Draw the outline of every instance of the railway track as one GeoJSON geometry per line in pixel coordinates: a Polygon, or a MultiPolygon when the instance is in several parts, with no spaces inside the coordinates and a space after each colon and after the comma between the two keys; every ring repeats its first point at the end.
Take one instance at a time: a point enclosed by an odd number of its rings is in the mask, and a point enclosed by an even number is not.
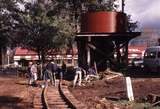
{"type": "Polygon", "coordinates": [[[63,86],[58,80],[56,86],[50,86],[46,87],[41,91],[40,91],[41,93],[36,95],[34,101],[34,109],[86,109],[86,108],[83,104],[76,100],[74,96],[70,93],[67,87],[68,86],[63,86]]]}

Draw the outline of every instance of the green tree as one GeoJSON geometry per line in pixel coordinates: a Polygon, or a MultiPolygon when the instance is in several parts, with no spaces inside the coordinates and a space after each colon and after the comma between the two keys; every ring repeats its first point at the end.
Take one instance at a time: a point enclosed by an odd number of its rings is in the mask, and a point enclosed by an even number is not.
{"type": "Polygon", "coordinates": [[[4,47],[9,44],[10,39],[11,35],[11,32],[13,28],[14,24],[13,14],[17,12],[18,8],[17,3],[21,1],[16,0],[18,1],[14,0],[0,0],[0,47],[4,47]]]}
{"type": "Polygon", "coordinates": [[[79,28],[78,28],[80,24],[80,17],[83,12],[92,11],[94,10],[94,6],[96,6],[95,12],[96,11],[105,10],[109,11],[111,10],[115,10],[117,6],[113,3],[117,0],[110,0],[106,2],[99,0],[94,0],[97,2],[91,2],[91,0],[52,0],[52,3],[55,3],[54,8],[53,8],[47,12],[48,16],[52,16],[53,17],[57,16],[58,18],[58,20],[55,20],[58,22],[56,26],[60,27],[60,36],[65,36],[62,38],[63,40],[63,45],[66,47],[68,47],[72,49],[73,52],[73,46],[75,37],[75,33],[77,32],[79,28]],[[63,38],[64,38],[66,39],[64,40],[63,38]]]}
{"type": "Polygon", "coordinates": [[[12,45],[19,46],[21,46],[25,48],[33,50],[37,52],[41,61],[45,61],[45,56],[47,56],[52,49],[60,50],[60,48],[66,48],[68,44],[69,45],[71,41],[73,42],[72,34],[73,36],[75,32],[73,32],[74,30],[73,26],[74,26],[70,19],[69,15],[66,13],[69,11],[59,10],[58,8],[59,4],[58,6],[53,5],[56,4],[52,1],[48,0],[42,1],[44,0],[39,0],[32,2],[28,2],[24,3],[25,8],[24,8],[23,12],[17,14],[15,18],[17,22],[15,32],[15,39],[17,40],[12,41],[12,45]],[[54,15],[50,15],[53,11],[58,10],[54,15]]]}
{"type": "Polygon", "coordinates": [[[58,39],[56,38],[58,35],[58,28],[53,25],[54,19],[47,16],[47,12],[48,12],[47,8],[49,7],[46,3],[41,1],[37,1],[33,3],[26,3],[25,6],[24,12],[19,15],[18,17],[19,21],[17,25],[16,26],[17,32],[17,36],[16,38],[20,40],[17,42],[18,46],[22,46],[22,47],[36,51],[38,53],[39,57],[40,60],[43,61],[45,60],[45,56],[50,49],[55,48],[59,45],[54,44],[57,43],[58,43],[58,39]]]}
{"type": "Polygon", "coordinates": [[[129,15],[127,16],[128,20],[127,18],[128,22],[127,28],[128,32],[132,32],[136,31],[136,30],[138,27],[138,21],[134,21],[131,19],[131,15],[129,15]]]}
{"type": "Polygon", "coordinates": [[[115,11],[117,9],[118,5],[114,4],[116,3],[114,2],[118,0],[106,0],[108,1],[102,0],[93,0],[95,1],[91,0],[93,1],[90,0],[89,4],[88,2],[88,10],[91,11],[115,11]]]}
{"type": "Polygon", "coordinates": [[[9,47],[13,39],[15,40],[14,36],[13,32],[14,34],[14,30],[16,21],[14,18],[15,15],[19,12],[20,12],[20,8],[19,3],[23,3],[22,2],[21,0],[0,0],[0,59],[0,64],[2,64],[2,60],[3,60],[5,59],[1,59],[2,58],[1,56],[6,54],[6,50],[8,45],[9,47]]]}
{"type": "Polygon", "coordinates": [[[69,43],[72,39],[71,36],[73,32],[72,23],[70,23],[70,19],[64,10],[57,11],[54,15],[51,15],[49,14],[53,12],[53,10],[57,10],[57,8],[59,7],[55,6],[55,3],[49,0],[36,0],[33,2],[27,2],[23,4],[25,6],[24,10],[20,13],[17,14],[15,18],[16,18],[17,23],[15,26],[15,39],[17,39],[13,41],[12,45],[20,46],[28,49],[33,50],[37,52],[39,56],[39,61],[40,59],[42,63],[42,65],[45,60],[45,57],[50,54],[50,53],[53,49],[53,51],[61,50],[61,48],[66,48],[69,43]]]}

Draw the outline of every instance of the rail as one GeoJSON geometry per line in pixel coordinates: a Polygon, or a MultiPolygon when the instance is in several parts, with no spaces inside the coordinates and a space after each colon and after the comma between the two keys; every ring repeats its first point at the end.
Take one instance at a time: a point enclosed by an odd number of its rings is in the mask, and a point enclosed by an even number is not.
{"type": "Polygon", "coordinates": [[[51,86],[45,87],[42,91],[41,97],[42,101],[42,109],[86,109],[86,107],[80,102],[76,100],[74,96],[70,93],[67,86],[64,86],[61,84],[62,83],[57,81],[58,85],[57,83],[56,86],[51,86]]]}

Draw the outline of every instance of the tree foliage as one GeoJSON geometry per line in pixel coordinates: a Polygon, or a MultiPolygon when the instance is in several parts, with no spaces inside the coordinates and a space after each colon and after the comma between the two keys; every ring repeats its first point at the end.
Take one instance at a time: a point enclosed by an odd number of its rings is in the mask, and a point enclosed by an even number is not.
{"type": "Polygon", "coordinates": [[[117,9],[118,5],[114,4],[116,3],[114,2],[118,0],[106,0],[108,1],[104,0],[51,0],[56,4],[55,7],[57,7],[53,9],[50,13],[50,15],[56,14],[60,14],[64,12],[70,15],[71,18],[73,22],[75,22],[80,19],[80,15],[85,12],[90,11],[115,11],[117,9]]]}
{"type": "Polygon", "coordinates": [[[18,40],[13,41],[13,44],[36,51],[42,59],[43,61],[45,58],[45,57],[48,53],[50,51],[53,49],[57,49],[59,48],[66,47],[72,39],[72,34],[73,36],[75,32],[72,31],[74,31],[73,24],[70,20],[70,19],[69,15],[63,13],[63,11],[60,11],[59,14],[55,14],[51,16],[50,13],[58,6],[55,6],[54,2],[53,2],[49,0],[42,1],[44,0],[39,0],[32,2],[28,2],[24,4],[25,7],[23,12],[19,13],[16,18],[18,22],[16,25],[16,39],[18,40]]]}
{"type": "MultiPolygon", "coordinates": [[[[71,47],[74,41],[74,37],[77,30],[77,25],[80,25],[80,19],[81,13],[88,11],[115,11],[118,6],[113,3],[117,0],[106,0],[108,1],[100,0],[30,0],[33,2],[29,2],[26,0],[0,0],[0,34],[1,32],[0,39],[0,45],[11,44],[13,45],[11,46],[20,46],[33,50],[37,52],[41,55],[47,55],[48,51],[52,49],[71,47]]],[[[131,23],[128,26],[131,32],[135,27],[136,29],[136,23],[131,23]]],[[[131,21],[129,16],[128,21],[131,21]]]]}
{"type": "Polygon", "coordinates": [[[91,1],[91,0],[90,1],[88,4],[88,10],[91,11],[115,11],[117,9],[118,5],[114,4],[116,3],[114,2],[118,0],[106,0],[108,1],[102,0],[95,0],[91,1]]]}
{"type": "Polygon", "coordinates": [[[7,45],[8,45],[11,40],[10,37],[11,39],[11,34],[14,27],[14,17],[13,17],[15,13],[17,13],[19,10],[18,5],[17,3],[22,1],[14,0],[0,0],[0,45],[1,47],[7,45]]]}
{"type": "Polygon", "coordinates": [[[16,24],[17,30],[17,38],[19,39],[17,43],[18,45],[23,47],[26,48],[36,51],[39,55],[39,57],[44,57],[45,54],[47,50],[52,49],[50,48],[55,48],[53,37],[56,37],[58,29],[54,26],[53,25],[53,20],[46,16],[47,11],[45,6],[44,5],[46,4],[41,4],[43,3],[38,1],[34,3],[30,3],[30,2],[25,4],[25,8],[23,12],[18,17],[19,21],[17,25],[16,24]]]}
{"type": "Polygon", "coordinates": [[[127,24],[128,27],[127,28],[129,32],[133,32],[136,31],[137,27],[138,29],[138,21],[133,22],[131,18],[131,15],[129,15],[127,16],[128,20],[127,18],[128,22],[128,26],[127,24]]]}

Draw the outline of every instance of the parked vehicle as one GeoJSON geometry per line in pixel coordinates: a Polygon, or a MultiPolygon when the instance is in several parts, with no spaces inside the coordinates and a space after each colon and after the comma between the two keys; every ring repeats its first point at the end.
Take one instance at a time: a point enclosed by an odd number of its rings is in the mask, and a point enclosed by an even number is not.
{"type": "Polygon", "coordinates": [[[132,59],[132,64],[131,62],[132,66],[133,67],[138,67],[143,68],[144,67],[143,63],[143,59],[141,58],[136,58],[132,59]]]}
{"type": "Polygon", "coordinates": [[[133,46],[130,45],[128,48],[128,62],[129,66],[136,67],[141,67],[142,69],[143,65],[143,58],[146,47],[147,49],[146,45],[140,46],[136,45],[138,46],[135,45],[133,46]]]}
{"type": "Polygon", "coordinates": [[[156,72],[160,72],[160,46],[154,46],[146,48],[144,55],[144,69],[147,71],[156,72]]]}

